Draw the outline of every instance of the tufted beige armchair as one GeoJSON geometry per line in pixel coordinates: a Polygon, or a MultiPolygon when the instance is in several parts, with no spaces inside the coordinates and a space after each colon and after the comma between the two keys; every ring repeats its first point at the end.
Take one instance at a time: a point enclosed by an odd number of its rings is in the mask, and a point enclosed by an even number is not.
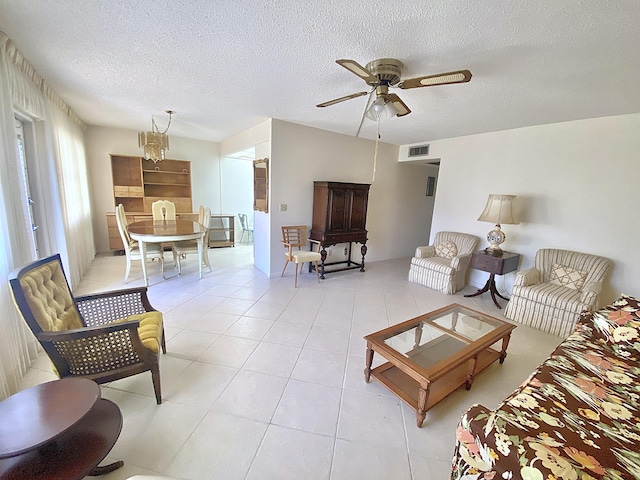
{"type": "Polygon", "coordinates": [[[62,267],[60,256],[56,254],[36,261],[11,273],[9,277],[10,288],[17,308],[49,357],[59,378],[81,377],[93,380],[99,384],[150,371],[157,403],[161,404],[161,389],[158,357],[160,350],[166,353],[162,315],[151,306],[148,300],[146,287],[127,289],[78,297],[72,295],[62,267]]]}
{"type": "Polygon", "coordinates": [[[611,265],[611,261],[603,257],[573,251],[554,249],[541,249],[536,252],[534,267],[527,270],[517,272],[510,300],[505,309],[505,318],[563,337],[568,336],[573,330],[581,312],[595,309],[604,278],[611,265]]]}
{"type": "Polygon", "coordinates": [[[435,234],[433,245],[418,247],[411,262],[408,276],[408,280],[439,291],[445,294],[452,294],[464,287],[466,280],[466,275],[470,262],[472,253],[477,247],[479,240],[476,236],[464,233],[442,231],[435,234]]]}

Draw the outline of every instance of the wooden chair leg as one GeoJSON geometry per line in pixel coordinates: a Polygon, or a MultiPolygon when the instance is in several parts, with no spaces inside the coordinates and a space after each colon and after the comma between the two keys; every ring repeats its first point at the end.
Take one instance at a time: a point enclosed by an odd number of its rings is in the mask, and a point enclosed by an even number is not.
{"type": "Polygon", "coordinates": [[[283,269],[281,276],[281,278],[283,277],[286,269],[289,262],[288,258],[287,260],[286,258],[286,262],[283,269]]]}
{"type": "Polygon", "coordinates": [[[164,327],[162,330],[161,346],[163,354],[166,354],[166,349],[165,334],[164,327]]]}
{"type": "Polygon", "coordinates": [[[160,377],[159,364],[156,364],[151,367],[152,380],[154,388],[156,401],[159,406],[162,402],[160,377]]]}
{"type": "Polygon", "coordinates": [[[295,267],[295,288],[297,288],[298,271],[298,265],[296,262],[295,267]]]}
{"type": "Polygon", "coordinates": [[[318,282],[319,283],[320,283],[319,270],[318,266],[318,262],[316,260],[315,263],[315,269],[318,282]]]}

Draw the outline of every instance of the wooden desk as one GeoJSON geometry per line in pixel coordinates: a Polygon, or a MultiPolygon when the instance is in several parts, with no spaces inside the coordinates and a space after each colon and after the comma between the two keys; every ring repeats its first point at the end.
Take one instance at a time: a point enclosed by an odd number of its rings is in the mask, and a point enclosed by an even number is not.
{"type": "Polygon", "coordinates": [[[505,300],[509,300],[508,298],[501,295],[497,290],[495,282],[495,275],[502,275],[516,270],[518,267],[520,256],[519,254],[510,252],[503,252],[502,256],[494,256],[483,251],[477,251],[472,254],[471,264],[471,268],[491,273],[489,278],[483,288],[472,294],[464,295],[466,297],[475,297],[489,291],[495,305],[500,309],[501,307],[496,299],[496,295],[505,300]]]}
{"type": "Polygon", "coordinates": [[[17,393],[0,403],[0,479],[27,479],[31,480],[50,479],[81,480],[88,475],[101,475],[122,467],[122,461],[101,467],[97,466],[107,455],[117,440],[122,426],[122,414],[114,403],[100,398],[100,388],[94,381],[82,378],[66,378],[35,386],[17,393]]]}
{"type": "Polygon", "coordinates": [[[199,271],[199,277],[202,278],[203,239],[206,232],[206,228],[197,222],[184,220],[164,220],[160,221],[146,220],[128,225],[128,230],[131,238],[139,242],[140,249],[142,260],[142,267],[145,283],[148,287],[148,280],[146,268],[146,243],[154,243],[173,242],[185,240],[196,240],[198,245],[199,271]]]}

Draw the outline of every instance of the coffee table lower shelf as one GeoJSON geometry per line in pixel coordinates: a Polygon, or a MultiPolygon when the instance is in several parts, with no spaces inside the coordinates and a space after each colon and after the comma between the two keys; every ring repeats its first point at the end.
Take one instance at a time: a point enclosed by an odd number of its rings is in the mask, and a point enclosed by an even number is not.
{"type": "MultiPolygon", "coordinates": [[[[475,368],[470,372],[473,359],[467,360],[435,380],[431,381],[425,379],[428,385],[427,398],[425,412],[462,385],[467,385],[467,389],[471,388],[474,376],[500,358],[501,354],[493,349],[489,349],[480,353],[475,368]]],[[[422,421],[419,414],[419,402],[420,382],[412,377],[390,362],[387,362],[371,370],[371,375],[402,399],[407,405],[417,412],[417,419],[418,427],[422,426],[422,421]]]]}

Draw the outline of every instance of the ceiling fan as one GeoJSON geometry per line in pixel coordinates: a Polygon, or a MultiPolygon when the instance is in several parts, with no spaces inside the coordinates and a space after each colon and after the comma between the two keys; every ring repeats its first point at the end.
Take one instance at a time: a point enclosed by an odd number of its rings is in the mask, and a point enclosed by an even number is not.
{"type": "Polygon", "coordinates": [[[372,110],[371,114],[382,113],[386,107],[391,106],[393,115],[400,117],[407,115],[412,112],[397,94],[388,92],[390,87],[405,89],[469,82],[472,76],[470,70],[461,70],[401,80],[402,62],[391,58],[384,58],[370,61],[364,68],[354,60],[346,59],[335,60],[337,63],[362,79],[373,88],[369,91],[359,92],[318,104],[317,107],[325,107],[375,92],[376,98],[371,107],[367,106],[366,112],[372,110]]]}

